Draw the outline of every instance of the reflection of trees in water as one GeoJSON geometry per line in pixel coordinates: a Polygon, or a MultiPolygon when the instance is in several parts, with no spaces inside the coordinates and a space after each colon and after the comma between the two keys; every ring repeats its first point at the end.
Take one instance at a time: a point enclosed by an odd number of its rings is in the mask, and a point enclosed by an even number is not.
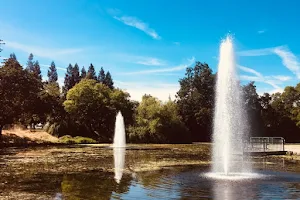
{"type": "Polygon", "coordinates": [[[131,184],[132,177],[124,175],[119,184],[115,182],[113,173],[105,173],[101,174],[91,173],[85,174],[72,174],[63,176],[61,187],[63,198],[70,199],[89,199],[91,200],[109,199],[114,192],[117,194],[127,193],[129,191],[129,187],[131,184]]]}

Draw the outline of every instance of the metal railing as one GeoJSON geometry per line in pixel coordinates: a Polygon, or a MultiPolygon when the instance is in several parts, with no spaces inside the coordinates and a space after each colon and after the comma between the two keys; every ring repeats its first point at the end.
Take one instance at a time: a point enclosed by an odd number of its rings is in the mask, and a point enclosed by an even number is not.
{"type": "Polygon", "coordinates": [[[244,142],[244,152],[272,152],[285,151],[284,144],[285,146],[285,142],[284,138],[280,137],[250,137],[249,141],[244,142]]]}

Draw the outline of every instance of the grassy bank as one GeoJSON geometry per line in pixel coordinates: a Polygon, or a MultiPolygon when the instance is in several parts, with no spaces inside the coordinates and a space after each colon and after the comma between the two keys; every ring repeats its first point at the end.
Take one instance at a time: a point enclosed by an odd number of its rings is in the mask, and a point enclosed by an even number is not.
{"type": "Polygon", "coordinates": [[[90,138],[78,136],[74,137],[72,137],[68,135],[58,138],[49,134],[46,132],[42,130],[38,130],[34,131],[17,129],[14,129],[10,130],[4,130],[3,133],[0,144],[0,147],[21,147],[46,146],[50,145],[57,146],[69,144],[94,144],[98,142],[90,138]]]}

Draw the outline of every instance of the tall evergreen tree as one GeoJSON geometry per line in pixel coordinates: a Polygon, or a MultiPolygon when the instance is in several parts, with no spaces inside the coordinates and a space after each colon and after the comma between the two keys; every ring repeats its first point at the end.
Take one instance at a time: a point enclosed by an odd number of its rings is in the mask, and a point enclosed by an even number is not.
{"type": "Polygon", "coordinates": [[[10,56],[11,59],[17,60],[17,58],[15,54],[16,53],[11,53],[10,56]]]}
{"type": "Polygon", "coordinates": [[[97,80],[97,78],[94,66],[93,65],[92,63],[89,67],[86,77],[88,79],[92,79],[97,80]]]}
{"type": "Polygon", "coordinates": [[[114,89],[114,83],[111,76],[110,72],[108,71],[105,76],[104,82],[103,83],[111,89],[114,89]]]}
{"type": "Polygon", "coordinates": [[[30,72],[33,72],[34,70],[34,63],[33,59],[34,57],[32,53],[31,52],[28,58],[26,70],[30,72]]]}
{"type": "Polygon", "coordinates": [[[33,65],[32,72],[35,77],[40,80],[42,80],[42,78],[39,62],[37,61],[35,61],[33,65]]]}
{"type": "Polygon", "coordinates": [[[80,82],[80,80],[81,76],[80,78],[79,67],[77,63],[76,63],[73,68],[72,73],[72,77],[74,81],[74,85],[80,82]]]}
{"type": "Polygon", "coordinates": [[[105,79],[106,77],[105,72],[102,66],[99,72],[98,77],[98,79],[97,77],[98,82],[105,84],[104,81],[105,83],[105,79]]]}
{"type": "Polygon", "coordinates": [[[84,65],[81,70],[81,79],[87,78],[86,77],[87,74],[85,68],[84,67],[84,65]]]}
{"type": "Polygon", "coordinates": [[[58,78],[57,70],[55,65],[54,61],[52,61],[47,74],[48,76],[48,82],[50,83],[57,82],[58,78]]]}
{"type": "Polygon", "coordinates": [[[67,66],[67,71],[65,75],[63,90],[64,95],[66,95],[67,91],[72,88],[75,84],[73,80],[72,79],[73,66],[70,63],[68,67],[67,66]]]}

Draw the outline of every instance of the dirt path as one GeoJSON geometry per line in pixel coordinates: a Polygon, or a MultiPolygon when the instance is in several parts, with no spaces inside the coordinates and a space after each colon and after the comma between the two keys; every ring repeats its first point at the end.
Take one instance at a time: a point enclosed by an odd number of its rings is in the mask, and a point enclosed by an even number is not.
{"type": "Polygon", "coordinates": [[[58,140],[58,138],[53,136],[46,132],[41,130],[38,130],[34,132],[32,132],[29,130],[16,129],[12,129],[10,130],[3,130],[3,134],[4,138],[5,136],[15,138],[13,137],[18,137],[18,138],[32,141],[36,141],[53,142],[57,142],[58,140]]]}

